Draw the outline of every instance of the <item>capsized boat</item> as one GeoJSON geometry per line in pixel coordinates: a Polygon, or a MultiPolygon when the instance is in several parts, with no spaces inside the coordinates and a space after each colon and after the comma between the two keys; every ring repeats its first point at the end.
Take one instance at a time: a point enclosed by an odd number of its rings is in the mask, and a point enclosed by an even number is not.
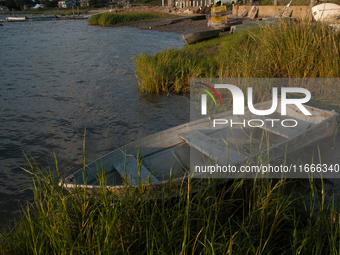
{"type": "Polygon", "coordinates": [[[191,20],[201,20],[206,19],[206,15],[204,14],[200,14],[202,15],[195,15],[190,17],[191,20]]]}
{"type": "MultiPolygon", "coordinates": [[[[314,107],[304,105],[312,115],[305,115],[294,105],[287,105],[287,111],[284,120],[282,120],[280,99],[278,102],[278,106],[274,113],[264,117],[253,115],[246,106],[244,116],[233,116],[232,111],[223,112],[209,117],[205,117],[146,137],[115,150],[82,168],[65,178],[58,184],[68,190],[79,188],[84,189],[88,192],[99,192],[101,181],[105,178],[106,189],[121,198],[126,192],[126,187],[133,189],[143,186],[148,186],[152,191],[159,192],[164,186],[171,183],[171,187],[174,191],[171,195],[178,195],[179,187],[189,178],[211,177],[216,177],[207,173],[197,172],[195,166],[208,166],[217,163],[222,166],[233,165],[242,165],[251,158],[264,155],[271,161],[282,157],[287,153],[291,153],[326,137],[333,135],[335,130],[337,113],[333,111],[322,110],[314,107]],[[220,120],[232,118],[234,123],[249,123],[245,126],[239,124],[232,127],[232,122],[227,123],[220,120]],[[261,126],[257,123],[261,120],[266,124],[261,126]]],[[[253,105],[257,109],[270,109],[272,105],[271,101],[253,105]]],[[[224,177],[223,182],[229,179],[224,177]]]]}
{"type": "Polygon", "coordinates": [[[210,30],[199,32],[182,35],[182,39],[188,44],[193,44],[201,41],[210,39],[218,36],[220,32],[220,29],[216,29],[218,30],[210,30]]]}
{"type": "Polygon", "coordinates": [[[339,5],[332,3],[324,3],[326,4],[321,4],[317,5],[312,8],[312,14],[315,20],[318,21],[329,23],[339,23],[340,21],[340,5],[339,5]]]}

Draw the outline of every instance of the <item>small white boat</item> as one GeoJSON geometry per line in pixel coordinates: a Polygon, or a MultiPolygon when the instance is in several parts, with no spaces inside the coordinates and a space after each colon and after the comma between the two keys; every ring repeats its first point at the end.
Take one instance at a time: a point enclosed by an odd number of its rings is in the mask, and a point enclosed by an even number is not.
{"type": "MultiPolygon", "coordinates": [[[[256,127],[237,125],[233,127],[229,124],[214,126],[214,119],[232,118],[235,123],[247,122],[251,119],[264,119],[264,117],[251,115],[249,109],[245,107],[245,115],[241,117],[232,115],[232,111],[225,112],[184,124],[138,140],[111,152],[65,178],[58,184],[68,190],[79,188],[96,193],[100,190],[100,183],[105,178],[106,187],[109,192],[113,192],[119,197],[124,195],[128,187],[132,189],[147,185],[154,192],[161,191],[163,186],[171,183],[172,195],[178,195],[180,187],[187,178],[212,177],[209,173],[196,172],[195,166],[204,166],[218,164],[222,166],[233,165],[242,165],[252,157],[261,156],[266,157],[271,161],[282,157],[287,153],[291,153],[326,137],[333,135],[335,130],[337,113],[304,105],[313,116],[305,115],[294,105],[287,105],[286,125],[295,120],[298,124],[294,127],[284,127],[279,123],[282,119],[279,99],[277,110],[266,117],[266,120],[276,119],[278,125],[273,126],[264,120],[268,124],[261,127],[256,127]]],[[[257,109],[271,109],[272,102],[267,101],[253,106],[257,109]]],[[[221,181],[228,181],[225,177],[221,181]]]]}
{"type": "Polygon", "coordinates": [[[312,8],[312,14],[315,20],[327,23],[336,23],[340,22],[340,5],[339,5],[332,3],[324,3],[326,4],[321,4],[317,5],[312,8]]]}
{"type": "Polygon", "coordinates": [[[23,17],[7,17],[6,20],[9,21],[23,21],[27,19],[27,17],[25,16],[23,17]]]}

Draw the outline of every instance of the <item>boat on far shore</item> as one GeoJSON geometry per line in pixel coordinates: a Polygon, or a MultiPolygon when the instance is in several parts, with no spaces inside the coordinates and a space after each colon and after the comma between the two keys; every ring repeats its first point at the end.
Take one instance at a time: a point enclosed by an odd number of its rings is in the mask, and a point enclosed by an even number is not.
{"type": "Polygon", "coordinates": [[[193,44],[201,41],[210,39],[218,36],[220,32],[220,29],[215,29],[217,30],[210,30],[199,32],[182,35],[182,39],[188,44],[193,44]]]}
{"type": "Polygon", "coordinates": [[[21,17],[8,17],[7,16],[6,21],[23,21],[27,19],[27,17],[25,16],[21,17]]]}
{"type": "Polygon", "coordinates": [[[332,3],[324,3],[326,4],[321,4],[317,5],[312,8],[312,14],[315,20],[327,23],[340,23],[340,5],[332,3]]]}
{"type": "Polygon", "coordinates": [[[190,17],[191,20],[201,20],[206,19],[206,15],[204,14],[200,15],[195,15],[190,17]]]}

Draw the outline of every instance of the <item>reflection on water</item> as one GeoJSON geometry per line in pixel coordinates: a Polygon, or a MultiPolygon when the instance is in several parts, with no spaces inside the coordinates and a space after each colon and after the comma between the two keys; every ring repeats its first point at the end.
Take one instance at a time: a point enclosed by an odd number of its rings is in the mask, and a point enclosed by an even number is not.
{"type": "Polygon", "coordinates": [[[0,29],[1,38],[0,101],[0,215],[5,215],[17,208],[18,201],[31,198],[28,189],[18,194],[17,193],[29,186],[24,171],[19,168],[25,165],[23,152],[30,155],[44,166],[53,165],[53,152],[58,152],[60,168],[67,174],[76,170],[81,166],[83,137],[86,128],[86,161],[91,161],[126,143],[185,122],[189,121],[189,111],[188,100],[182,96],[170,96],[146,95],[139,93],[133,67],[134,56],[142,51],[151,54],[161,49],[173,47],[184,47],[180,35],[141,30],[123,26],[106,28],[90,26],[84,20],[76,21],[54,21],[6,23],[0,29]]]}

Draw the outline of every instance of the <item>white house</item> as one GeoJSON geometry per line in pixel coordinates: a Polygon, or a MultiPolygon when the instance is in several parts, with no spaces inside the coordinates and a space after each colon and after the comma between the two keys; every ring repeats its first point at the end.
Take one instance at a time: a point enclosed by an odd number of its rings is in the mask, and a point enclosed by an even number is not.
{"type": "Polygon", "coordinates": [[[37,4],[33,7],[30,8],[33,9],[44,8],[44,5],[40,4],[37,4]]]}
{"type": "Polygon", "coordinates": [[[61,8],[67,8],[72,6],[76,6],[77,5],[76,1],[72,0],[61,0],[63,1],[58,1],[58,7],[61,8]]]}
{"type": "Polygon", "coordinates": [[[10,11],[8,7],[4,6],[0,6],[0,11],[10,11]]]}
{"type": "Polygon", "coordinates": [[[81,6],[89,6],[89,0],[79,0],[80,7],[81,6]]]}

